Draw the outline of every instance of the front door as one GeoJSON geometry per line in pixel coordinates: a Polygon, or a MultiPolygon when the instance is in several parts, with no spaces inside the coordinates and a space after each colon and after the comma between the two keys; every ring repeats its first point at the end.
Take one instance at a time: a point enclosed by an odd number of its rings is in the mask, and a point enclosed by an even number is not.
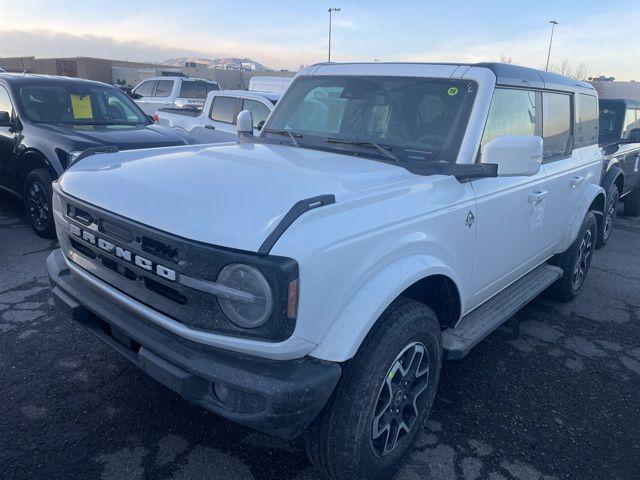
{"type": "MultiPolygon", "coordinates": [[[[474,308],[494,295],[545,260],[549,249],[548,240],[548,189],[545,169],[541,168],[535,176],[488,178],[471,181],[477,200],[477,254],[474,261],[471,290],[474,294],[466,307],[467,311],[474,308]]],[[[540,135],[541,124],[540,105],[540,93],[521,89],[497,88],[494,93],[480,150],[490,141],[502,135],[540,135]]]]}
{"type": "Polygon", "coordinates": [[[236,97],[220,95],[215,95],[212,100],[212,104],[205,121],[205,125],[199,125],[194,127],[192,134],[199,143],[215,143],[232,141],[236,141],[236,121],[238,110],[238,105],[239,99],[236,97]]]}
{"type": "MultiPolygon", "coordinates": [[[[13,170],[14,158],[13,159],[16,137],[15,133],[7,126],[0,126],[0,186],[12,189],[15,189],[12,171],[13,170]]],[[[0,86],[0,111],[7,112],[12,119],[14,115],[12,103],[7,90],[2,86],[0,86]]]]}

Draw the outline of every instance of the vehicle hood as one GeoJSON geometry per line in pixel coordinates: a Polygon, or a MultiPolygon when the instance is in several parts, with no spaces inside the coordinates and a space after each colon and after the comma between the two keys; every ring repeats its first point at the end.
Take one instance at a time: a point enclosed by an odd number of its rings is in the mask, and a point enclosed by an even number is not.
{"type": "Polygon", "coordinates": [[[50,124],[39,124],[38,127],[50,133],[63,138],[72,145],[68,149],[81,151],[91,147],[106,146],[115,146],[123,150],[169,146],[183,145],[187,143],[183,137],[172,129],[157,125],[123,126],[106,126],[50,124]]]}
{"type": "Polygon", "coordinates": [[[121,216],[181,237],[207,243],[255,252],[296,202],[319,195],[334,194],[338,203],[354,197],[379,193],[392,185],[416,181],[416,176],[397,166],[362,158],[302,148],[261,144],[226,144],[191,146],[96,155],[83,159],[64,173],[58,181],[63,192],[121,216]]]}

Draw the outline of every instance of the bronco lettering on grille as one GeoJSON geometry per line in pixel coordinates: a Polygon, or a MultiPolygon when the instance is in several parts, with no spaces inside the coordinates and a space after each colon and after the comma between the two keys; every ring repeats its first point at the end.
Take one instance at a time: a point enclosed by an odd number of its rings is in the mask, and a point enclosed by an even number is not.
{"type": "Polygon", "coordinates": [[[115,244],[97,236],[94,232],[85,230],[74,224],[70,223],[69,228],[70,233],[88,243],[96,246],[103,251],[123,260],[131,263],[140,268],[154,273],[161,277],[172,281],[176,281],[176,274],[175,270],[171,269],[116,245],[115,244]]]}

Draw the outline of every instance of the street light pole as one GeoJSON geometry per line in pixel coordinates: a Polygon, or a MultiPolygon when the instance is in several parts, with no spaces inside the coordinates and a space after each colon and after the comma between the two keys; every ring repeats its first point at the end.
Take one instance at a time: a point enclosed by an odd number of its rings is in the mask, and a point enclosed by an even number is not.
{"type": "Polygon", "coordinates": [[[551,49],[553,40],[554,30],[555,26],[558,25],[558,22],[554,20],[550,20],[549,23],[552,24],[551,36],[550,39],[548,53],[546,65],[545,70],[548,71],[550,58],[551,49]]]}
{"type": "Polygon", "coordinates": [[[340,10],[342,9],[333,7],[328,9],[329,17],[329,26],[328,47],[328,62],[331,62],[331,44],[332,22],[332,13],[342,11],[340,10]]]}

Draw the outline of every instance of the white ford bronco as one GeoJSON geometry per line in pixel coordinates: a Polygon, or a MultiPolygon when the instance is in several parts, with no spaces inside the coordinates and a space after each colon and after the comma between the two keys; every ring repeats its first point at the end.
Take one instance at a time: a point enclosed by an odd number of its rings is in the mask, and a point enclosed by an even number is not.
{"type": "Polygon", "coordinates": [[[158,381],[191,400],[228,419],[288,440],[303,435],[310,460],[331,479],[388,479],[408,453],[434,401],[443,359],[458,359],[543,290],[562,302],[580,294],[590,263],[606,196],[600,185],[602,155],[597,143],[597,93],[590,85],[549,73],[503,64],[318,64],[300,72],[258,135],[254,135],[249,111],[239,114],[237,142],[206,146],[185,146],[89,155],[68,169],[54,185],[54,210],[60,247],[47,260],[56,305],[158,381]]]}

